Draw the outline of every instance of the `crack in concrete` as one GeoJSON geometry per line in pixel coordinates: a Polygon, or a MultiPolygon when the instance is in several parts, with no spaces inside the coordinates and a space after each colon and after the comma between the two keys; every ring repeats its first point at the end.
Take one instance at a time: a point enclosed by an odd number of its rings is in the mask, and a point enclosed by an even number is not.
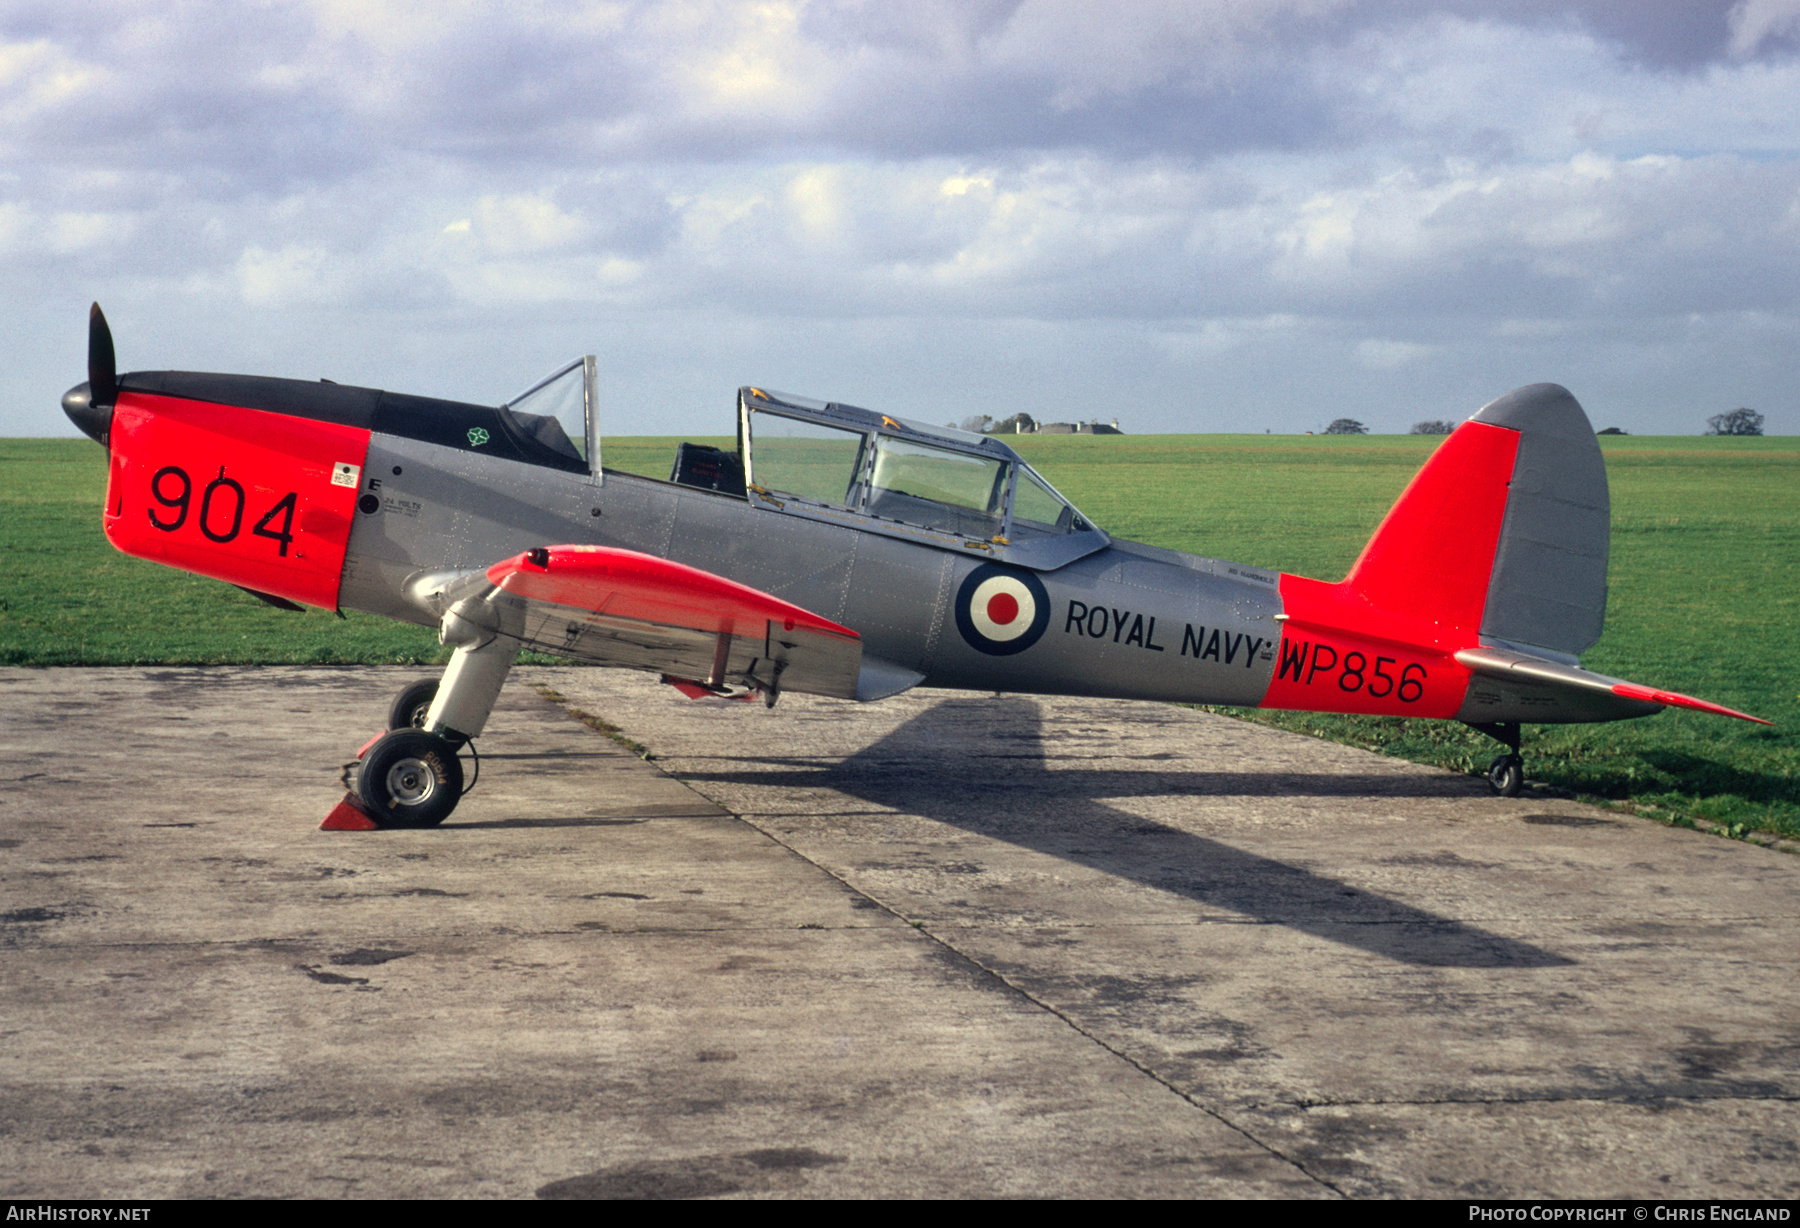
{"type": "MultiPolygon", "coordinates": [[[[1345,1190],[1244,1126],[1198,1100],[1149,1067],[1081,1025],[1063,1010],[1034,994],[932,930],[929,922],[916,920],[849,882],[846,878],[804,854],[771,829],[731,809],[645,755],[652,766],[760,834],[844,888],[848,892],[898,920],[962,962],[1054,1018],[1077,1035],[1133,1069],[1264,1152],[1342,1199],[1351,1197],[1345,1190]]],[[[542,696],[576,720],[592,729],[593,718],[559,697],[542,696]]]]}
{"type": "Polygon", "coordinates": [[[897,909],[862,890],[754,822],[737,815],[740,820],[779,844],[795,856],[841,884],[844,888],[898,919],[960,960],[1006,987],[1009,991],[1060,1021],[1073,1032],[1137,1071],[1197,1110],[1211,1117],[1252,1144],[1340,1197],[1348,1198],[1349,1194],[1331,1181],[1309,1170],[1305,1164],[1211,1107],[1200,1102],[1154,1070],[1081,1025],[1066,1012],[1020,985],[1003,973],[963,950],[931,928],[931,923],[913,920],[897,909]]]}

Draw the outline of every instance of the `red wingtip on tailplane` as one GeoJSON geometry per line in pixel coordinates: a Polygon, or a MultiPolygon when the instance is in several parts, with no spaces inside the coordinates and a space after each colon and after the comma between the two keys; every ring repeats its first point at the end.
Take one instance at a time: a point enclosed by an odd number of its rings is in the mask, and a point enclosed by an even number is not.
{"type": "Polygon", "coordinates": [[[1614,693],[1624,698],[1668,706],[1682,707],[1718,715],[1722,715],[1766,725],[1773,725],[1771,721],[1682,694],[1626,682],[1621,682],[1611,688],[1614,693]]]}

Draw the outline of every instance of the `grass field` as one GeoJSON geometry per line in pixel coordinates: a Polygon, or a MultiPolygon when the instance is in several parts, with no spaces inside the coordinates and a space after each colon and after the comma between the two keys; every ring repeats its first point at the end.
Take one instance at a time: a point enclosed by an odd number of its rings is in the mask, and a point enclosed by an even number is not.
{"type": "MultiPolygon", "coordinates": [[[[1621,438],[1604,439],[1613,499],[1611,587],[1606,635],[1583,659],[1591,669],[1693,694],[1772,719],[1773,729],[1688,712],[1599,726],[1531,727],[1525,744],[1530,777],[1678,821],[1707,818],[1734,832],[1800,833],[1800,594],[1800,438],[1621,438]]],[[[99,533],[104,454],[87,440],[0,440],[0,664],[425,663],[443,659],[431,632],[357,615],[279,613],[226,586],[118,555],[99,533]]],[[[1009,438],[1085,514],[1118,536],[1334,581],[1342,576],[1385,511],[1438,440],[1427,437],[1160,436],[1009,438]]],[[[1253,712],[1248,718],[1462,770],[1483,768],[1498,746],[1455,723],[1253,712]]],[[[610,467],[666,478],[677,440],[620,438],[603,444],[610,467]]]]}

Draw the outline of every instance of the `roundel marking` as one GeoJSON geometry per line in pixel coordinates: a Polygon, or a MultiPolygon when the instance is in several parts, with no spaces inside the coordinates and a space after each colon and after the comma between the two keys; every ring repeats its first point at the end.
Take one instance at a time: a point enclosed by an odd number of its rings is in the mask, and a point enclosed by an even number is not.
{"type": "Polygon", "coordinates": [[[969,645],[984,654],[999,656],[1016,654],[1035,644],[1049,624],[1050,600],[1043,584],[1034,574],[989,563],[976,568],[963,582],[956,595],[955,614],[958,630],[969,645]]]}

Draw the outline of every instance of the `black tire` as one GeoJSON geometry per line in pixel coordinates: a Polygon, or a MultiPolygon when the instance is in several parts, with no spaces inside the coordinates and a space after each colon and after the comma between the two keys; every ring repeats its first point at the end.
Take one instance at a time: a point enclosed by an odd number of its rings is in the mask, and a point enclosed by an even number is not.
{"type": "Polygon", "coordinates": [[[426,716],[439,688],[438,680],[428,679],[415,682],[402,689],[390,707],[387,728],[391,730],[416,729],[423,728],[426,716]]]}
{"type": "Polygon", "coordinates": [[[363,756],[357,778],[357,794],[368,814],[383,827],[411,828],[437,826],[453,812],[463,792],[463,769],[454,746],[446,740],[419,730],[403,729],[388,732],[363,756]]]}
{"type": "Polygon", "coordinates": [[[1488,769],[1487,776],[1491,788],[1499,797],[1516,797],[1521,792],[1523,783],[1523,758],[1516,754],[1505,754],[1495,758],[1488,769]]]}

